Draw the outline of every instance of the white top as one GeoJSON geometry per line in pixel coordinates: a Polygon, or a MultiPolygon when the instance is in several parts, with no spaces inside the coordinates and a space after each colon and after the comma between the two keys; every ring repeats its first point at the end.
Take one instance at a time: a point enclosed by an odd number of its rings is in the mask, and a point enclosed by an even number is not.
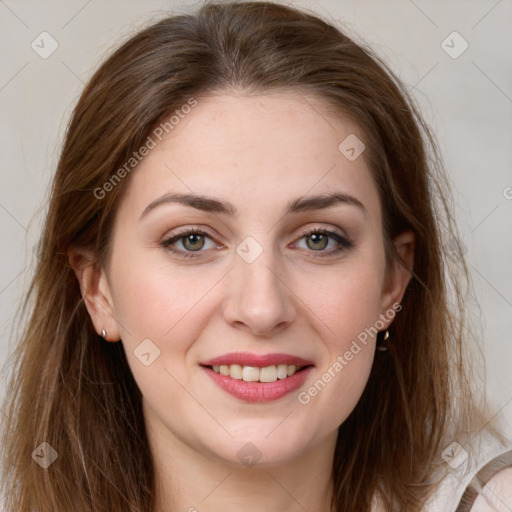
{"type": "MultiPolygon", "coordinates": [[[[436,491],[422,508],[422,512],[470,512],[473,504],[474,494],[470,497],[469,504],[461,503],[462,498],[471,482],[478,481],[477,489],[480,491],[492,476],[507,467],[512,467],[512,443],[503,445],[493,436],[487,432],[478,434],[473,449],[473,457],[469,457],[468,452],[459,444],[453,441],[441,454],[446,463],[446,473],[443,477],[436,491]]],[[[373,501],[372,512],[379,512],[383,510],[381,501],[376,497],[373,501]]],[[[506,510],[510,510],[507,506],[506,510]]]]}
{"type": "Polygon", "coordinates": [[[477,481],[481,489],[494,474],[507,467],[512,467],[512,445],[508,444],[504,446],[493,436],[486,432],[480,435],[475,448],[474,458],[470,459],[466,450],[457,443],[452,443],[443,451],[442,456],[446,462],[448,471],[436,492],[425,505],[423,512],[470,512],[472,504],[466,505],[460,502],[471,481],[477,481]]]}

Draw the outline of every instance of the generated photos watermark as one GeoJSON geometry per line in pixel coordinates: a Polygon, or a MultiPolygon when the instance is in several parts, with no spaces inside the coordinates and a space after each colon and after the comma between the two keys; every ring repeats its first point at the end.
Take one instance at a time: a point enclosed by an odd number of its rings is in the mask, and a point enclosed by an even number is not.
{"type": "Polygon", "coordinates": [[[109,179],[100,187],[94,189],[93,194],[96,199],[101,200],[119,184],[149,153],[164,137],[165,135],[170,133],[191,111],[198,103],[196,99],[192,97],[179,109],[175,110],[173,114],[165,121],[158,125],[147,138],[144,144],[140,147],[138,151],[133,152],[131,157],[126,161],[124,165],[111,175],[109,179]]]}
{"type": "Polygon", "coordinates": [[[352,340],[351,347],[341,355],[339,355],[329,368],[306,390],[299,393],[297,399],[302,405],[306,405],[326,387],[328,383],[332,381],[362,350],[367,344],[370,339],[377,335],[379,331],[383,330],[402,308],[402,304],[394,303],[391,308],[387,310],[385,314],[381,314],[379,320],[376,321],[373,326],[366,328],[358,334],[357,339],[352,340]]]}

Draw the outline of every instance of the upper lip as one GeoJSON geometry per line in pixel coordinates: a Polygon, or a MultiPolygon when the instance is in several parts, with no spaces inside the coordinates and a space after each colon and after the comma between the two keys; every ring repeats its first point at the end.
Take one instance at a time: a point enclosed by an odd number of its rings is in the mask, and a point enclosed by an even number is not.
{"type": "Polygon", "coordinates": [[[231,352],[200,363],[203,366],[214,366],[237,364],[243,366],[263,367],[282,364],[301,366],[306,366],[313,365],[312,361],[290,354],[281,353],[255,354],[247,352],[231,352]]]}

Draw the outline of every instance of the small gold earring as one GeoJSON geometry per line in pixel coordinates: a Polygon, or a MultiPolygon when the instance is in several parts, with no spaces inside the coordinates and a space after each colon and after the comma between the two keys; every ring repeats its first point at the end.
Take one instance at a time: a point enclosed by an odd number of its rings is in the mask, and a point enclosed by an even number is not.
{"type": "Polygon", "coordinates": [[[104,339],[110,343],[115,343],[120,340],[111,340],[107,338],[107,333],[105,329],[102,329],[101,335],[104,339]]]}
{"type": "MultiPolygon", "coordinates": [[[[382,351],[387,351],[388,349],[387,344],[386,344],[380,343],[382,344],[377,344],[377,350],[382,351]]],[[[383,339],[384,341],[389,339],[390,335],[389,334],[389,330],[386,330],[385,335],[384,333],[383,339]]]]}

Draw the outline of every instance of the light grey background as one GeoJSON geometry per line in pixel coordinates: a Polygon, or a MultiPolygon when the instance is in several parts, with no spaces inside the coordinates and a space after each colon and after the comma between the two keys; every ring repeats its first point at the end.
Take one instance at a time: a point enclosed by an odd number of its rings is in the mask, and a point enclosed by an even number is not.
{"type": "MultiPolygon", "coordinates": [[[[423,0],[368,1],[312,0],[293,2],[342,23],[355,35],[369,42],[413,91],[426,119],[436,132],[453,183],[459,227],[482,310],[487,368],[487,393],[494,407],[512,421],[512,276],[510,270],[512,259],[512,73],[511,60],[512,38],[512,1],[494,0],[432,2],[423,0]],[[464,40],[470,45],[458,58],[453,58],[441,47],[444,39],[453,54],[463,48],[464,40]]],[[[158,1],[114,1],[86,0],[56,1],[0,0],[1,73],[0,77],[1,145],[0,223],[1,229],[0,301],[0,365],[4,366],[7,355],[17,341],[12,329],[14,316],[33,269],[33,248],[38,238],[50,181],[55,168],[66,123],[85,82],[108,50],[142,25],[170,11],[187,12],[199,4],[158,1]],[[31,48],[32,40],[38,43],[44,30],[58,42],[58,49],[45,60],[31,48]]],[[[5,381],[2,373],[0,399],[5,394],[5,381]]]]}

